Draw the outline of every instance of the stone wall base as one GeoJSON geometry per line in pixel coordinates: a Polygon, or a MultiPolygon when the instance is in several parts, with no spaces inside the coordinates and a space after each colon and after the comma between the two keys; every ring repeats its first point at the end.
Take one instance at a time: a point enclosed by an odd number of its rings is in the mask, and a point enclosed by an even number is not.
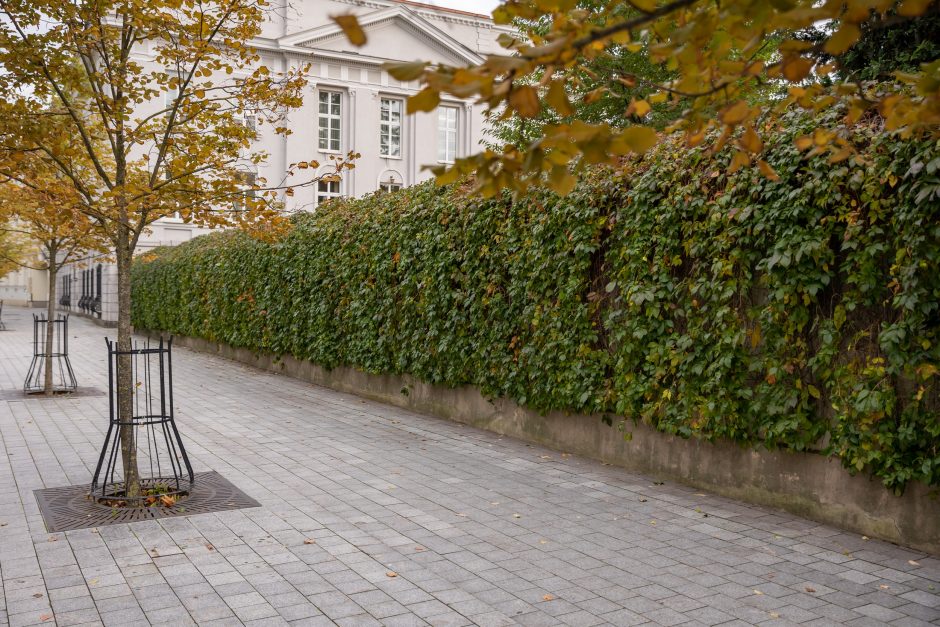
{"type": "Polygon", "coordinates": [[[283,374],[329,388],[473,426],[700,488],[720,495],[752,503],[779,508],[810,519],[935,554],[940,554],[940,493],[920,483],[911,483],[900,498],[884,488],[880,481],[861,475],[851,476],[838,461],[816,454],[746,448],[727,442],[709,442],[666,435],[642,424],[626,423],[629,440],[617,426],[609,426],[598,416],[576,415],[554,412],[543,415],[505,399],[487,400],[475,387],[449,388],[425,383],[408,376],[368,374],[346,366],[331,370],[287,356],[277,357],[222,345],[197,338],[177,337],[174,342],[198,351],[219,355],[260,369],[283,374]]]}

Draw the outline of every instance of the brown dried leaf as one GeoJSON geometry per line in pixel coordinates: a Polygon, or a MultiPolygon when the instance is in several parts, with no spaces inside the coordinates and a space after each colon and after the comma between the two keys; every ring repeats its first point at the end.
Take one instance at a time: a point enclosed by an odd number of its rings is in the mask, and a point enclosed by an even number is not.
{"type": "Polygon", "coordinates": [[[355,46],[362,46],[366,43],[367,39],[365,32],[361,27],[356,16],[351,14],[338,15],[331,16],[331,19],[340,27],[351,43],[355,46]]]}
{"type": "Polygon", "coordinates": [[[397,577],[398,575],[396,572],[392,571],[387,571],[386,574],[387,577],[392,578],[397,577]]]}

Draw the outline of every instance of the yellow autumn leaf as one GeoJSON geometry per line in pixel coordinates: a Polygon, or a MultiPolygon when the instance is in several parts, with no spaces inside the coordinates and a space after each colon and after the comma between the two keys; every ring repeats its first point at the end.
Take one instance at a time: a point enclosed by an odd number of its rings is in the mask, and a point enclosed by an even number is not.
{"type": "Polygon", "coordinates": [[[394,78],[400,81],[409,81],[418,79],[422,76],[427,66],[426,62],[416,61],[417,62],[395,63],[385,63],[382,67],[394,78]]]}
{"type": "Polygon", "coordinates": [[[719,113],[719,118],[725,125],[733,126],[742,122],[750,115],[751,109],[745,101],[740,100],[723,108],[719,113]]]}
{"type": "Polygon", "coordinates": [[[767,178],[772,181],[776,181],[780,180],[780,176],[778,174],[767,162],[763,160],[758,160],[758,168],[761,173],[767,178]]]}
{"type": "Polygon", "coordinates": [[[807,135],[803,135],[795,139],[794,142],[798,150],[802,151],[807,150],[813,146],[814,142],[813,138],[807,135]]]}
{"type": "Polygon", "coordinates": [[[746,166],[750,163],[750,157],[744,152],[739,150],[734,153],[729,169],[728,168],[729,173],[733,173],[746,166]]]}
{"type": "Polygon", "coordinates": [[[337,15],[331,16],[331,20],[339,26],[352,45],[359,47],[364,45],[367,41],[367,37],[364,31],[361,27],[356,16],[351,14],[337,15]]]}
{"type": "Polygon", "coordinates": [[[533,118],[538,115],[540,108],[538,93],[534,87],[527,85],[513,87],[509,97],[509,106],[517,112],[520,116],[528,118],[533,118]]]}
{"type": "Polygon", "coordinates": [[[562,116],[569,116],[573,114],[574,110],[569,101],[563,81],[552,81],[549,86],[546,96],[546,100],[550,106],[562,116]]]}
{"type": "Polygon", "coordinates": [[[440,93],[430,88],[426,88],[407,99],[407,109],[408,113],[423,112],[428,112],[434,110],[438,105],[440,101],[440,93]]]}
{"type": "Polygon", "coordinates": [[[622,130],[615,136],[611,146],[611,151],[615,154],[625,154],[629,152],[641,154],[647,151],[657,144],[658,138],[656,131],[651,127],[635,125],[622,130]]]}
{"type": "Polygon", "coordinates": [[[763,148],[762,140],[753,127],[749,125],[739,140],[739,145],[745,150],[751,153],[759,153],[763,148]]]}
{"type": "Polygon", "coordinates": [[[854,24],[846,23],[841,26],[826,42],[823,49],[828,53],[834,55],[838,55],[843,53],[853,46],[858,40],[861,34],[859,27],[854,24]]]}
{"type": "Polygon", "coordinates": [[[651,109],[651,105],[645,100],[635,100],[631,103],[630,108],[633,114],[642,117],[649,113],[651,109]]]}
{"type": "Polygon", "coordinates": [[[782,72],[785,78],[791,82],[797,82],[807,77],[812,69],[813,63],[811,60],[801,57],[795,57],[783,61],[782,72]]]}

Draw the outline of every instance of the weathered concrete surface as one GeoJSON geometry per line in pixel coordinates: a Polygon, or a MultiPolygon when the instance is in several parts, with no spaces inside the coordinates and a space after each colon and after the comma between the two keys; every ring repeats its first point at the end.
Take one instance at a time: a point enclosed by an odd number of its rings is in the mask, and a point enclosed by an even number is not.
{"type": "Polygon", "coordinates": [[[819,455],[744,448],[727,442],[709,442],[666,435],[643,424],[626,423],[625,429],[605,424],[599,416],[574,415],[557,412],[542,415],[505,399],[487,400],[474,387],[450,388],[428,384],[407,376],[375,375],[344,367],[331,370],[287,356],[278,357],[215,343],[200,338],[178,337],[174,341],[199,351],[215,354],[246,364],[366,398],[433,415],[614,464],[635,471],[650,473],[748,502],[776,507],[808,518],[940,555],[940,494],[919,483],[911,483],[901,497],[887,491],[880,482],[861,475],[852,476],[835,460],[819,455]],[[633,437],[624,438],[624,430],[633,437]]]}

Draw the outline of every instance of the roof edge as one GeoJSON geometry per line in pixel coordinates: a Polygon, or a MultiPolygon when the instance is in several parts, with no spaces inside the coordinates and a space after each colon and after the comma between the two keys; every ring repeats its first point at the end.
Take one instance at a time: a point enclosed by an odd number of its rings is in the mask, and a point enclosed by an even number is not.
{"type": "Polygon", "coordinates": [[[414,0],[391,0],[395,3],[422,9],[437,11],[484,19],[492,22],[492,16],[487,14],[472,12],[448,7],[444,7],[414,0]]]}

